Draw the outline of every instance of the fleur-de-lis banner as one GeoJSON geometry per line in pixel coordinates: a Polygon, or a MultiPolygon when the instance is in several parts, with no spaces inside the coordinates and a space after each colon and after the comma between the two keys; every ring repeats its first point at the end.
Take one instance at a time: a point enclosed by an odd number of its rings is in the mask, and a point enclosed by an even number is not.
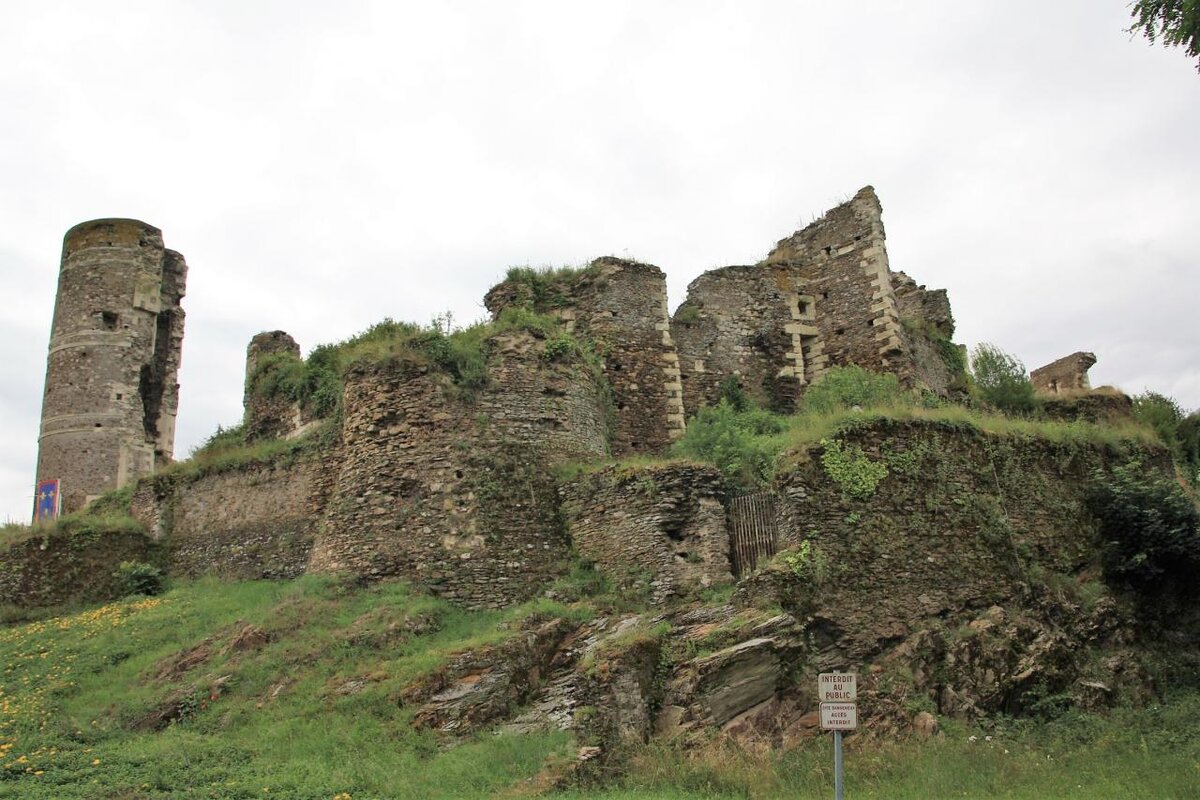
{"type": "Polygon", "coordinates": [[[37,486],[37,493],[35,509],[35,522],[53,519],[58,516],[60,507],[60,482],[57,478],[39,482],[37,486]]]}

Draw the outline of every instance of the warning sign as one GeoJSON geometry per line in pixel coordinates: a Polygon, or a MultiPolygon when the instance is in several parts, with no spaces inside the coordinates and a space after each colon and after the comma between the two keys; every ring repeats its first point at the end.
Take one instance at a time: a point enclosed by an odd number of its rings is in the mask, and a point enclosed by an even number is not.
{"type": "Polygon", "coordinates": [[[857,715],[856,704],[851,702],[821,702],[820,707],[820,727],[825,730],[855,730],[857,726],[857,715]]]}
{"type": "Polygon", "coordinates": [[[854,702],[856,698],[856,673],[820,673],[818,680],[818,699],[821,703],[832,702],[854,702]]]}

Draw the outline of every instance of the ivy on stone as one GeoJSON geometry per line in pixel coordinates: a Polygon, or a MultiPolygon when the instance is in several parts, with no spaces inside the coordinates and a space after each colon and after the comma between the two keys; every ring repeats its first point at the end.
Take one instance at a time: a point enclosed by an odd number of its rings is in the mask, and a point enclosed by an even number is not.
{"type": "Polygon", "coordinates": [[[844,494],[851,498],[863,500],[870,498],[875,492],[879,484],[889,473],[886,463],[872,461],[858,445],[848,445],[837,439],[822,439],[821,446],[825,449],[820,458],[821,466],[829,477],[840,487],[844,494]]]}

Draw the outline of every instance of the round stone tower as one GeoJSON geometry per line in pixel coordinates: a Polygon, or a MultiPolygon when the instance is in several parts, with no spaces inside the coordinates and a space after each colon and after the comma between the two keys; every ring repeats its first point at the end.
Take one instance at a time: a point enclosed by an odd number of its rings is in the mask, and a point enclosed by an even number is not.
{"type": "Polygon", "coordinates": [[[59,479],[62,513],[75,511],[100,494],[119,487],[171,460],[178,398],[177,380],[185,317],[179,302],[184,294],[187,266],[181,254],[164,249],[160,229],[134,219],[105,219],[82,223],[66,232],[48,356],[36,481],[59,479]]]}

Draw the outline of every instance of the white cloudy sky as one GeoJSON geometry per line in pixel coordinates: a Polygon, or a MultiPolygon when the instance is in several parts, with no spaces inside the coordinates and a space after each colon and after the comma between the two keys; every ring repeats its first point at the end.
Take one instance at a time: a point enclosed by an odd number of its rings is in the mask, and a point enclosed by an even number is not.
{"type": "Polygon", "coordinates": [[[97,217],[132,216],[156,225],[190,265],[177,453],[182,456],[218,426],[239,420],[244,344],[259,330],[282,328],[309,347],[351,335],[385,316],[422,321],[449,309],[463,323],[482,316],[481,296],[512,264],[579,264],[601,254],[630,255],[665,269],[674,306],[690,280],[707,268],[759,260],[775,241],[870,183],[883,202],[892,264],[932,287],[949,288],[962,343],[995,342],[1033,367],[1079,349],[1098,353],[1092,381],[1173,394],[1188,409],[1200,406],[1196,305],[1200,292],[1200,76],[1186,55],[1129,37],[1126,0],[773,2],[689,0],[338,2],[4,0],[0,21],[0,343],[7,370],[0,388],[0,520],[29,518],[45,358],[62,235],[72,224],[97,217]]]}

